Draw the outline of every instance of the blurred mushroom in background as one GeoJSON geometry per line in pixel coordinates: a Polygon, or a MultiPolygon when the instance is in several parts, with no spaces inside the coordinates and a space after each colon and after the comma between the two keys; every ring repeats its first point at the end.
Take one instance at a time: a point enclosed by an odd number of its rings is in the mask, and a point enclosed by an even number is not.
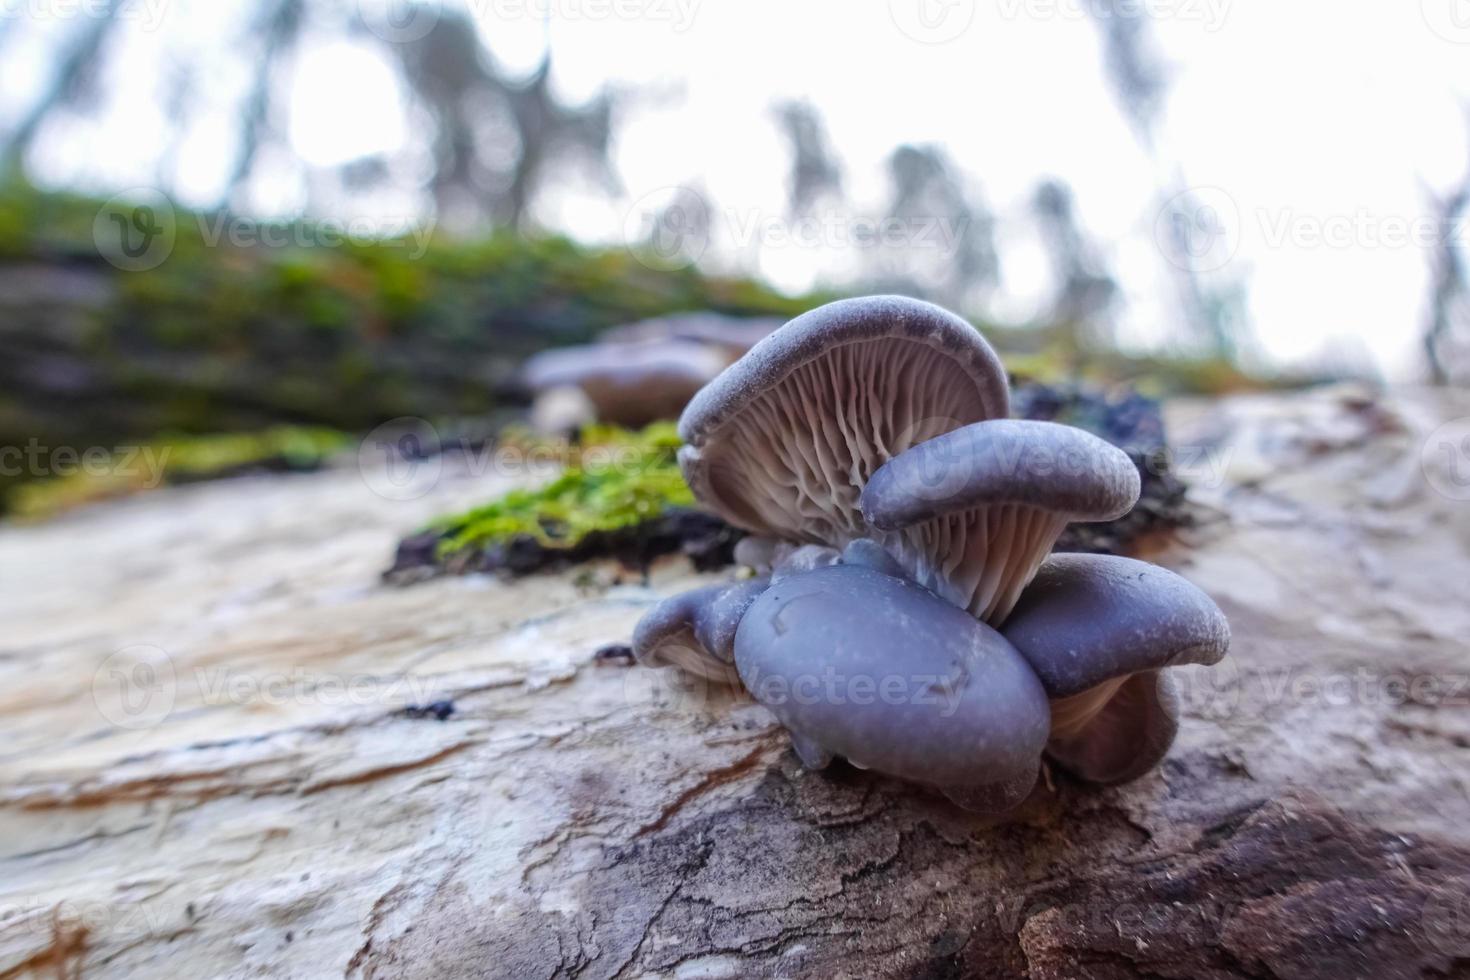
{"type": "Polygon", "coordinates": [[[696,392],[782,323],[776,318],[740,318],[706,311],[644,320],[608,329],[595,343],[544,350],[527,360],[520,373],[521,383],[534,395],[530,422],[535,429],[549,434],[574,432],[582,425],[595,420],[635,428],[657,420],[676,418],[696,392]]]}

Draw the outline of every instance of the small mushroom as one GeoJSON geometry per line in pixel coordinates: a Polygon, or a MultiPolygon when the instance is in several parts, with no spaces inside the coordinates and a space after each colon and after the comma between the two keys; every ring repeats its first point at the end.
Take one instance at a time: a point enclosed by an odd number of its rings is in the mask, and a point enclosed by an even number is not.
{"type": "Polygon", "coordinates": [[[821,545],[804,545],[757,536],[747,536],[739,541],[734,548],[733,557],[736,563],[752,569],[759,575],[772,575],[778,579],[782,575],[837,563],[841,555],[836,549],[821,545]]]}
{"type": "Polygon", "coordinates": [[[641,618],[635,629],[632,646],[635,659],[646,667],[675,666],[705,678],[732,684],[737,682],[731,667],[734,660],[734,637],[741,618],[752,603],[769,585],[769,579],[761,577],[730,584],[712,585],[678,594],[662,601],[641,618]]]}
{"type": "Polygon", "coordinates": [[[718,349],[730,364],[782,324],[782,319],[767,317],[741,317],[712,312],[686,312],[653,318],[609,328],[598,335],[599,342],[606,344],[624,344],[673,339],[698,342],[718,349]]]}
{"type": "Polygon", "coordinates": [[[967,322],[937,306],[902,297],[882,296],[834,302],[795,318],[762,341],[695,396],[681,417],[679,431],[686,444],[679,456],[683,473],[698,499],[732,524],[758,535],[841,548],[854,538],[868,536],[857,501],[870,476],[893,456],[962,425],[1009,414],[1006,375],[994,350],[967,322]]]}
{"type": "Polygon", "coordinates": [[[1052,702],[1052,729],[1047,752],[1062,767],[1092,782],[1115,783],[1133,779],[1157,765],[1167,752],[1177,729],[1177,696],[1163,669],[1182,664],[1216,664],[1228,650],[1231,635],[1224,615],[1207,595],[1178,575],[1157,565],[1115,556],[1058,553],[1045,561],[1001,630],[1032,666],[1052,702]]]}
{"type": "Polygon", "coordinates": [[[895,457],[873,474],[861,496],[862,514],[913,579],[989,623],[1001,624],[1068,522],[1113,520],[1131,509],[1141,492],[1137,468],[1123,451],[1081,429],[1049,422],[998,419],[975,423],[920,444],[895,457]]]}
{"type": "Polygon", "coordinates": [[[538,353],[525,363],[521,375],[524,384],[541,400],[550,393],[572,387],[582,390],[599,420],[633,427],[677,416],[699,389],[718,375],[729,363],[724,351],[697,341],[672,338],[635,343],[604,343],[551,349],[538,353]]]}
{"type": "Polygon", "coordinates": [[[791,732],[794,746],[805,763],[819,769],[838,754],[857,766],[937,788],[961,806],[997,813],[1023,801],[1033,786],[1051,722],[1045,692],[1024,659],[1000,634],[918,585],[857,564],[843,564],[790,575],[760,594],[747,608],[735,634],[735,661],[743,684],[791,732]]]}
{"type": "Polygon", "coordinates": [[[840,559],[843,564],[867,567],[896,578],[907,578],[906,572],[894,557],[878,543],[867,537],[853,540],[843,551],[840,559]]]}

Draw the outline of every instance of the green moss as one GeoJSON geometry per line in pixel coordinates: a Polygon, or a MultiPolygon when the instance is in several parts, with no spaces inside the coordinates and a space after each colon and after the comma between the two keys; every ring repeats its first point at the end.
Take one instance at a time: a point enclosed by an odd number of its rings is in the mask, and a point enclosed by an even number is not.
{"type": "MultiPolygon", "coordinates": [[[[656,423],[637,433],[610,426],[589,426],[582,431],[578,446],[567,451],[567,468],[548,484],[537,489],[520,489],[472,510],[435,520],[429,529],[442,534],[438,555],[444,560],[468,551],[482,551],[524,536],[549,549],[573,549],[590,533],[616,531],[654,519],[672,507],[691,507],[695,502],[675,462],[679,441],[672,423],[656,423]]],[[[545,458],[544,451],[556,452],[560,449],[512,434],[502,441],[502,451],[525,452],[528,458],[545,458]]]]}
{"type": "Polygon", "coordinates": [[[203,480],[260,467],[287,470],[313,469],[351,442],[346,434],[328,429],[279,426],[261,432],[164,439],[69,466],[71,473],[15,486],[7,497],[8,510],[20,521],[39,521],[82,505],[141,492],[161,486],[203,480]]]}

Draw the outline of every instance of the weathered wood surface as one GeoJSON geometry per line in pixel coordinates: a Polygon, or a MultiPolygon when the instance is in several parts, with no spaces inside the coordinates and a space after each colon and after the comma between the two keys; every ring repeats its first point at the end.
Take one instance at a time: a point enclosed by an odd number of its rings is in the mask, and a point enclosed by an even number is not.
{"type": "Polygon", "coordinates": [[[1467,396],[1404,392],[1376,405],[1322,392],[1173,408],[1172,422],[1207,522],[1159,557],[1213,593],[1233,621],[1236,645],[1227,667],[1187,674],[1184,732],[1162,770],[1126,788],[1092,791],[1055,776],[1011,821],[990,826],[910,788],[850,769],[805,774],[761,708],[661,673],[592,660],[597,646],[625,638],[650,601],[701,578],[671,560],[644,586],[605,567],[511,583],[464,577],[393,589],[376,582],[397,537],[432,513],[498,489],[508,478],[447,469],[424,497],[400,503],[375,495],[357,470],[196,486],[97,508],[47,526],[0,530],[0,677],[0,976],[491,977],[1409,977],[1470,976],[1470,501],[1470,447],[1436,426],[1470,414],[1467,396]],[[456,708],[445,721],[403,708],[447,700],[456,708]]]}

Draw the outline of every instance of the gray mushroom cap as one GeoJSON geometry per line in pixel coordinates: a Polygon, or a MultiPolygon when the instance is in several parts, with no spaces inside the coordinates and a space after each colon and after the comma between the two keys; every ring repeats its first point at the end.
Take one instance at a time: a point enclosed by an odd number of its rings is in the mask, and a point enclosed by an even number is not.
{"type": "Polygon", "coordinates": [[[1004,810],[1020,802],[1032,788],[1051,723],[1044,690],[1022,657],[1001,635],[922,587],[858,564],[829,566],[787,577],[759,596],[748,608],[735,634],[735,658],[742,682],[790,730],[802,759],[818,767],[835,753],[864,768],[938,788],[956,802],[975,809],[1004,810]]]}
{"type": "Polygon", "coordinates": [[[782,319],[767,317],[741,317],[706,311],[671,314],[612,327],[599,334],[598,341],[605,344],[623,344],[672,339],[698,342],[719,349],[732,362],[781,325],[782,319]]]}
{"type": "Polygon", "coordinates": [[[699,390],[729,364],[725,353],[705,343],[689,340],[672,338],[634,343],[600,343],[550,349],[531,356],[521,370],[523,383],[537,395],[569,387],[579,388],[591,402],[600,420],[634,426],[676,416],[699,390]]]}
{"type": "Polygon", "coordinates": [[[1221,660],[1229,648],[1230,634],[1227,618],[1206,594],[1178,574],[1157,565],[1120,556],[1085,554],[1056,554],[1045,560],[1001,631],[1026,656],[1052,698],[1070,697],[1110,680],[1138,672],[1186,664],[1212,664],[1221,660]]]}
{"type": "Polygon", "coordinates": [[[1060,553],[1044,562],[1002,630],[1028,661],[1053,701],[1053,729],[1048,751],[1061,764],[1081,777],[1101,782],[1120,781],[1144,773],[1163,757],[1177,727],[1176,700],[1162,670],[1175,665],[1217,663],[1229,649],[1230,631],[1224,615],[1207,595],[1177,574],[1153,564],[1115,556],[1060,553]]]}
{"type": "Polygon", "coordinates": [[[1127,513],[1138,499],[1141,484],[1136,467],[1122,450],[1081,429],[1049,422],[997,419],[978,422],[926,441],[893,458],[873,474],[860,497],[863,517],[916,580],[990,623],[1002,622],[1068,522],[1110,520],[1127,513]]]}
{"type": "Polygon", "coordinates": [[[1009,414],[1007,378],[997,355],[980,334],[960,317],[927,303],[893,295],[832,302],[793,319],[756,345],[697,394],[679,419],[681,469],[699,501],[733,524],[759,535],[839,547],[866,533],[857,499],[870,475],[892,456],[961,425],[1009,414]]]}
{"type": "Polygon", "coordinates": [[[763,577],[730,584],[718,584],[687,591],[663,600],[640,619],[633,636],[634,658],[642,665],[655,668],[675,666],[700,676],[733,684],[734,638],[740,620],[750,605],[768,586],[769,580],[763,577]]]}
{"type": "Polygon", "coordinates": [[[840,559],[843,564],[867,567],[896,578],[907,578],[905,570],[889,552],[876,542],[868,538],[860,538],[849,543],[842,553],[840,559]]]}

